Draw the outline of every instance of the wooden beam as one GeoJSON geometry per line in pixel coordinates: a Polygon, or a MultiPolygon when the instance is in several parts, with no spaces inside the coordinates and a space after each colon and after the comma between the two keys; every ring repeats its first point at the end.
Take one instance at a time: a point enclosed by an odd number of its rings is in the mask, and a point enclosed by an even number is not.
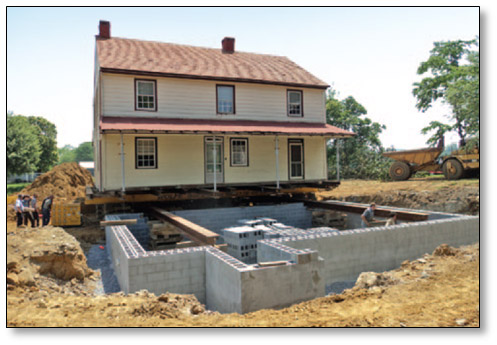
{"type": "Polygon", "coordinates": [[[184,232],[188,237],[194,241],[202,244],[211,245],[215,245],[216,242],[219,235],[207,229],[176,215],[159,208],[155,207],[151,209],[155,216],[161,219],[174,225],[184,232]]]}
{"type": "MultiPolygon", "coordinates": [[[[354,203],[347,203],[332,201],[325,201],[327,202],[319,201],[301,200],[305,206],[316,208],[328,209],[333,210],[348,212],[362,214],[368,206],[366,206],[354,203]]],[[[393,209],[383,207],[379,208],[377,207],[374,212],[375,216],[386,217],[392,212],[396,213],[399,220],[416,221],[422,221],[428,219],[428,214],[424,213],[408,211],[400,211],[393,209]]]]}
{"type": "Polygon", "coordinates": [[[132,225],[137,224],[137,219],[125,219],[121,220],[113,220],[101,221],[100,224],[101,227],[109,226],[124,225],[132,225]]]}

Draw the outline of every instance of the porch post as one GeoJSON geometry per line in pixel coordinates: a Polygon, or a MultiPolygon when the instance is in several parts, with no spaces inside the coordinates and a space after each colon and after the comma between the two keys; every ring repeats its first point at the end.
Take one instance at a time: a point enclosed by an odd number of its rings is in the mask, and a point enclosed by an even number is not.
{"type": "Polygon", "coordinates": [[[278,137],[276,134],[275,139],[275,148],[276,166],[276,188],[278,189],[280,188],[279,175],[279,148],[278,137]]]}
{"type": "Polygon", "coordinates": [[[216,153],[217,155],[216,148],[216,137],[214,134],[213,141],[214,141],[213,146],[213,153],[214,175],[214,180],[213,184],[214,188],[214,192],[218,191],[217,190],[217,169],[216,165],[217,161],[216,153]]]}
{"type": "Polygon", "coordinates": [[[122,183],[122,191],[124,194],[125,190],[125,176],[124,163],[125,161],[124,152],[123,133],[121,132],[120,136],[121,160],[121,165],[122,183]]]}
{"type": "Polygon", "coordinates": [[[336,144],[336,156],[337,164],[336,168],[337,172],[337,181],[340,181],[340,165],[339,158],[340,160],[339,145],[340,147],[339,142],[340,144],[338,137],[336,140],[335,138],[336,144]]]}

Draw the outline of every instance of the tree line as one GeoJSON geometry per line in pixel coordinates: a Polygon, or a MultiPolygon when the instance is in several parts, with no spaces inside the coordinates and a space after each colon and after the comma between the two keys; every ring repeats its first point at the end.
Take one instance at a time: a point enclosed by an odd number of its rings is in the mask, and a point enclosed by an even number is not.
{"type": "Polygon", "coordinates": [[[7,112],[7,136],[6,140],[7,152],[7,175],[12,175],[33,172],[44,172],[48,171],[58,164],[65,162],[93,161],[93,151],[91,142],[84,142],[75,148],[67,145],[60,149],[57,149],[57,130],[55,125],[43,117],[37,116],[30,116],[16,115],[12,112],[7,112]]]}
{"type": "MultiPolygon", "coordinates": [[[[446,115],[447,122],[432,121],[421,130],[421,134],[430,134],[427,144],[434,147],[442,135],[451,132],[455,132],[459,135],[460,141],[459,146],[464,147],[470,137],[475,137],[471,145],[479,144],[479,38],[467,41],[461,40],[435,42],[428,60],[420,63],[417,74],[423,76],[422,80],[413,84],[413,95],[416,99],[416,106],[419,111],[425,112],[437,102],[441,102],[449,106],[451,113],[446,115]]],[[[328,147],[327,152],[329,172],[329,178],[337,178],[336,162],[337,158],[337,146],[340,152],[340,178],[377,179],[388,179],[388,170],[391,163],[389,159],[382,156],[383,151],[394,150],[393,146],[387,149],[382,146],[379,136],[386,129],[385,125],[373,121],[366,116],[367,110],[351,96],[341,100],[337,99],[337,90],[332,90],[327,94],[326,105],[326,115],[327,123],[356,133],[354,137],[343,140],[336,141],[328,147]]]]}

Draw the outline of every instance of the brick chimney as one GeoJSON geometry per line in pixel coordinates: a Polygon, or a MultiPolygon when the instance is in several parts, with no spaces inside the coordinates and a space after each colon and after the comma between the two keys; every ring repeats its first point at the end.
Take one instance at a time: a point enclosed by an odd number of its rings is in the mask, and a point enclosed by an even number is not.
{"type": "Polygon", "coordinates": [[[110,22],[108,21],[100,20],[99,25],[99,38],[107,39],[111,38],[110,26],[110,22]]]}
{"type": "Polygon", "coordinates": [[[235,49],[235,38],[229,37],[225,37],[222,41],[222,52],[231,54],[234,53],[235,49]]]}

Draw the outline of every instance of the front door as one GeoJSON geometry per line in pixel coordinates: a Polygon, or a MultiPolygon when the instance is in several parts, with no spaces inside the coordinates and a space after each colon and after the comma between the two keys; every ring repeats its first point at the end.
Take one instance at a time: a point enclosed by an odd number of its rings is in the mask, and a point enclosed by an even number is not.
{"type": "Polygon", "coordinates": [[[216,177],[216,183],[224,183],[224,151],[223,138],[219,137],[216,137],[216,141],[214,144],[214,137],[205,137],[204,147],[205,165],[205,183],[210,184],[214,183],[214,177],[216,177]]]}
{"type": "Polygon", "coordinates": [[[289,179],[304,179],[304,160],[303,145],[303,141],[295,139],[289,141],[289,179]]]}

